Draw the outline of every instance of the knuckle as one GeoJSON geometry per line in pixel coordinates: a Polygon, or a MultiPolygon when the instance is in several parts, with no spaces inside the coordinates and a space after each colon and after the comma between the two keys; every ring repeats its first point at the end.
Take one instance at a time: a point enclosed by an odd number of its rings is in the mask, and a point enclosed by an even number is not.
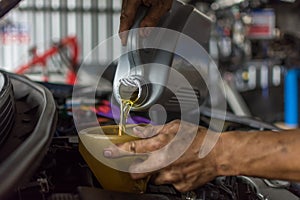
{"type": "Polygon", "coordinates": [[[170,177],[165,177],[164,180],[165,183],[169,183],[170,184],[176,181],[175,177],[173,176],[168,176],[170,177]]]}
{"type": "Polygon", "coordinates": [[[154,142],[151,146],[152,150],[156,150],[160,148],[160,146],[161,146],[159,142],[154,142]]]}
{"type": "Polygon", "coordinates": [[[173,184],[173,185],[176,189],[177,190],[180,192],[187,192],[185,187],[181,184],[173,184]]]}
{"type": "Polygon", "coordinates": [[[181,123],[180,122],[180,120],[179,119],[175,119],[173,122],[177,124],[181,123]]]}
{"type": "Polygon", "coordinates": [[[156,26],[157,22],[158,22],[159,18],[158,16],[148,16],[141,22],[141,26],[144,27],[152,27],[156,26]]]}
{"type": "Polygon", "coordinates": [[[161,134],[160,137],[162,143],[164,143],[170,140],[170,135],[168,134],[161,134]]]}
{"type": "Polygon", "coordinates": [[[153,22],[150,24],[153,24],[160,20],[160,16],[158,14],[156,15],[152,15],[148,17],[148,22],[153,22]]]}
{"type": "Polygon", "coordinates": [[[174,126],[179,127],[179,126],[181,122],[179,119],[177,119],[173,121],[170,123],[174,126]]]}
{"type": "Polygon", "coordinates": [[[128,18],[129,17],[125,14],[121,14],[120,17],[120,21],[121,19],[122,23],[126,23],[125,22],[128,18]]]}
{"type": "Polygon", "coordinates": [[[130,24],[127,19],[122,19],[124,20],[119,20],[121,21],[120,25],[119,32],[123,34],[123,35],[121,36],[126,35],[126,30],[127,32],[130,26],[130,24]]]}
{"type": "Polygon", "coordinates": [[[186,192],[190,191],[190,187],[186,185],[183,185],[182,187],[181,185],[180,192],[186,192]]]}

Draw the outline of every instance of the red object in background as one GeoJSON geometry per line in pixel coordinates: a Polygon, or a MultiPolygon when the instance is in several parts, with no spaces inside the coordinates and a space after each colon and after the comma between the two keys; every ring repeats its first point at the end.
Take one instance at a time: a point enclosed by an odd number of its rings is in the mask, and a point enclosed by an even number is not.
{"type": "MultiPolygon", "coordinates": [[[[62,39],[61,39],[59,43],[54,45],[47,50],[43,53],[42,54],[38,54],[36,49],[33,49],[32,52],[33,56],[31,60],[27,63],[19,67],[16,72],[18,74],[23,74],[29,69],[37,65],[41,65],[41,66],[46,68],[47,66],[47,60],[51,58],[53,56],[60,53],[61,49],[67,47],[69,47],[71,51],[71,55],[70,66],[66,66],[68,67],[68,71],[66,81],[67,84],[74,84],[76,79],[76,68],[79,62],[79,48],[77,40],[78,39],[74,36],[69,36],[62,39]]],[[[44,81],[48,81],[46,76],[44,81]]]]}
{"type": "Polygon", "coordinates": [[[271,39],[274,37],[275,23],[275,15],[274,10],[270,9],[261,9],[259,10],[255,10],[251,12],[252,22],[248,29],[247,36],[252,39],[271,39]]]}
{"type": "Polygon", "coordinates": [[[111,112],[111,107],[110,102],[106,100],[102,100],[101,102],[101,106],[97,107],[96,112],[101,112],[106,114],[110,112],[111,112]]]}
{"type": "Polygon", "coordinates": [[[267,26],[251,26],[249,29],[249,34],[255,35],[253,34],[260,35],[268,35],[272,34],[269,27],[267,26]]]}

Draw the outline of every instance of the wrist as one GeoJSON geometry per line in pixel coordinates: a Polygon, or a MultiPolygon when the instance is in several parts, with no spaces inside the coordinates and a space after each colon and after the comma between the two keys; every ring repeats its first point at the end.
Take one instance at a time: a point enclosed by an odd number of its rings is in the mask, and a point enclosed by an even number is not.
{"type": "Polygon", "coordinates": [[[239,149],[238,140],[236,137],[237,132],[225,132],[221,133],[220,137],[214,149],[215,151],[215,159],[217,175],[220,176],[235,176],[240,174],[240,167],[238,156],[239,149]]]}

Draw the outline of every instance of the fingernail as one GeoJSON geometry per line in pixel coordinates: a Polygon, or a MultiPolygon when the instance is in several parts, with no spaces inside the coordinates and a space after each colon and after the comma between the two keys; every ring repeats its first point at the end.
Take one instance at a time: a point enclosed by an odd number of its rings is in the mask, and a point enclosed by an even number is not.
{"type": "Polygon", "coordinates": [[[105,158],[106,157],[108,158],[112,157],[112,152],[109,150],[104,150],[103,154],[105,158]]]}

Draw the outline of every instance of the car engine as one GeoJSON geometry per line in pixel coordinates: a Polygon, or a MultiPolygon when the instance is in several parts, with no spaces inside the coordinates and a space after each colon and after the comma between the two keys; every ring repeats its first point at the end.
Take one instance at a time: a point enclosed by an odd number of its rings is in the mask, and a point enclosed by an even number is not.
{"type": "MultiPolygon", "coordinates": [[[[249,177],[220,177],[191,192],[180,193],[170,185],[156,186],[150,182],[144,194],[133,194],[107,191],[102,188],[78,151],[78,139],[76,130],[68,105],[68,101],[72,93],[72,86],[48,83],[39,83],[33,82],[22,76],[1,72],[0,76],[1,96],[1,110],[11,109],[11,112],[1,112],[1,119],[5,120],[7,127],[1,127],[1,130],[8,130],[10,135],[1,134],[1,166],[0,171],[1,177],[6,177],[1,184],[6,186],[1,189],[1,199],[47,199],[51,200],[68,199],[123,199],[139,199],[146,200],[155,199],[170,200],[174,199],[193,200],[235,200],[239,199],[248,200],[299,199],[299,185],[295,183],[249,177]],[[10,161],[20,149],[36,158],[31,160],[23,159],[15,159],[12,165],[10,161]],[[45,129],[42,137],[49,137],[44,141],[39,140],[40,136],[34,134],[37,128],[45,129]],[[42,110],[47,113],[51,113],[51,117],[44,118],[40,108],[46,106],[42,110]],[[27,150],[24,146],[28,141],[29,137],[34,147],[29,145],[27,150]],[[43,97],[36,94],[45,92],[43,97]],[[57,124],[55,111],[57,111],[57,124]],[[36,151],[37,146],[41,147],[36,151]],[[28,92],[24,92],[25,88],[28,92]],[[7,184],[9,180],[11,184],[7,184]]],[[[255,119],[237,117],[230,113],[226,118],[225,130],[257,130],[272,129],[276,127],[255,119]]],[[[203,110],[200,124],[205,126],[211,118],[210,112],[203,110]]],[[[103,120],[102,124],[113,124],[111,120],[103,120]]],[[[108,98],[108,94],[101,94],[102,99],[108,98]]],[[[27,155],[22,154],[24,159],[27,155]]]]}

